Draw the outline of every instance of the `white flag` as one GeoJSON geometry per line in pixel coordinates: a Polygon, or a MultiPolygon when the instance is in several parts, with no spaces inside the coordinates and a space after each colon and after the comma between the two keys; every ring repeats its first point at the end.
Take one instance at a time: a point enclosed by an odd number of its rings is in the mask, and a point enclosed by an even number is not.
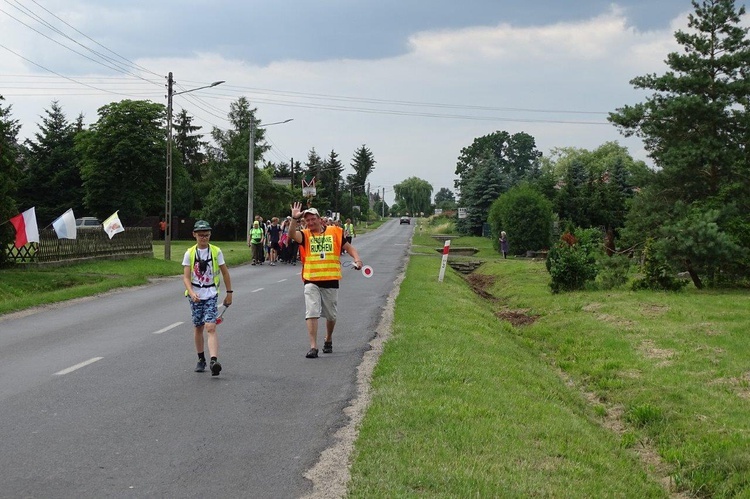
{"type": "Polygon", "coordinates": [[[59,239],[63,238],[70,239],[76,239],[76,221],[72,209],[69,209],[62,215],[55,220],[52,225],[59,239]]]}
{"type": "Polygon", "coordinates": [[[119,209],[103,222],[103,228],[111,240],[116,233],[124,232],[124,229],[118,215],[119,209]]]}

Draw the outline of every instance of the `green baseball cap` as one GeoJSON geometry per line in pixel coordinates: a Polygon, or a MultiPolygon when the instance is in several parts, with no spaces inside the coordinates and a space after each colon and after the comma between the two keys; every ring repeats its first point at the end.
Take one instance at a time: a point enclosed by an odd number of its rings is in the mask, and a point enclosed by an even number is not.
{"type": "Polygon", "coordinates": [[[193,231],[199,231],[212,230],[210,225],[207,221],[203,220],[199,220],[194,223],[193,231]]]}

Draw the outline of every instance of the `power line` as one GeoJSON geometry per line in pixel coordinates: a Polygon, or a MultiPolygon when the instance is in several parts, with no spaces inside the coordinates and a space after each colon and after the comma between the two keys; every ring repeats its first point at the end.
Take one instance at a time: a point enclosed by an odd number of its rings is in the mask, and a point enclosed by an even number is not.
{"type": "Polygon", "coordinates": [[[224,89],[235,89],[241,92],[249,92],[257,94],[297,97],[318,100],[322,99],[336,101],[384,104],[412,107],[421,107],[466,109],[486,111],[503,111],[560,114],[603,115],[607,115],[609,112],[597,111],[563,110],[505,107],[483,106],[471,105],[413,101],[344,96],[326,94],[308,93],[292,91],[283,91],[259,88],[224,85],[224,89]]]}
{"type": "Polygon", "coordinates": [[[108,48],[71,25],[61,18],[41,5],[36,0],[32,0],[32,2],[75,31],[100,47],[140,70],[151,74],[158,77],[162,76],[130,60],[108,48]]]}
{"type": "MultiPolygon", "coordinates": [[[[95,59],[66,45],[59,41],[54,39],[42,32],[26,23],[1,8],[0,11],[24,26],[56,44],[92,62],[112,70],[122,73],[130,75],[137,78],[141,78],[141,77],[130,72],[126,69],[109,60],[109,64],[95,59]]],[[[91,51],[92,50],[84,46],[45,22],[37,19],[37,22],[47,26],[51,30],[56,32],[64,37],[69,39],[87,50],[91,51]]],[[[19,8],[11,4],[12,7],[17,9],[19,8]]],[[[24,13],[25,14],[33,18],[30,14],[24,13]]],[[[8,4],[8,0],[5,0],[8,4]]]]}
{"type": "Polygon", "coordinates": [[[4,45],[0,43],[0,47],[8,51],[24,60],[33,65],[43,70],[56,75],[60,77],[83,86],[102,92],[115,95],[128,95],[103,89],[81,82],[69,77],[63,75],[52,70],[29,59],[25,57],[4,45]]]}
{"type": "Polygon", "coordinates": [[[128,63],[134,67],[158,77],[162,76],[124,57],[95,40],[71,25],[61,18],[41,5],[36,0],[32,0],[32,2],[51,15],[75,31],[100,47],[128,63]]]}
{"type": "Polygon", "coordinates": [[[368,114],[376,114],[433,118],[456,119],[475,121],[500,121],[509,122],[532,123],[567,124],[576,125],[602,125],[611,126],[610,122],[600,121],[584,121],[572,120],[550,119],[518,118],[495,116],[481,116],[461,114],[449,114],[429,112],[404,111],[398,110],[330,105],[261,99],[255,98],[254,102],[286,107],[330,110],[334,111],[353,112],[368,114]]]}

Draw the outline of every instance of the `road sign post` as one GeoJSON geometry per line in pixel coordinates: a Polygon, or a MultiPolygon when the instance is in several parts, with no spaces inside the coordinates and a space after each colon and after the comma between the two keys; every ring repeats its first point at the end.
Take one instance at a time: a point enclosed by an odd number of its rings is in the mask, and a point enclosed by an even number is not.
{"type": "Polygon", "coordinates": [[[446,240],[444,244],[442,260],[439,275],[439,282],[443,282],[449,253],[450,247],[450,240],[446,240]]]}

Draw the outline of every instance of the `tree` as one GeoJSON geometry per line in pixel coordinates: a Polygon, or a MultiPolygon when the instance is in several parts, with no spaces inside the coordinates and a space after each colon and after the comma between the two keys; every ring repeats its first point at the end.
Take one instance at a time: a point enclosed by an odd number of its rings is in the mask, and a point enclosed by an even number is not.
{"type": "Polygon", "coordinates": [[[265,130],[255,117],[256,109],[251,108],[249,101],[243,96],[236,101],[231,103],[228,118],[231,127],[227,130],[213,129],[212,136],[217,146],[208,150],[204,204],[200,214],[224,230],[232,230],[236,239],[241,233],[243,238],[247,221],[247,212],[250,139],[250,124],[254,124],[254,153],[253,178],[254,182],[253,203],[253,213],[267,218],[286,212],[291,201],[291,193],[289,189],[272,182],[272,173],[267,169],[259,169],[256,164],[263,161],[263,154],[271,148],[265,141],[265,130]]]}
{"type": "Polygon", "coordinates": [[[335,212],[339,212],[342,205],[342,179],[341,175],[344,168],[335,150],[331,150],[328,157],[324,162],[318,174],[319,177],[316,186],[319,192],[316,196],[318,205],[335,212]]]}
{"type": "MultiPolygon", "coordinates": [[[[20,127],[17,120],[11,118],[11,106],[4,107],[2,103],[5,99],[0,94],[0,176],[1,180],[0,185],[0,222],[4,222],[19,213],[14,197],[16,186],[14,179],[18,179],[19,171],[18,165],[19,157],[19,146],[17,138],[20,127]]],[[[7,257],[5,250],[7,244],[13,241],[15,237],[14,231],[8,222],[0,226],[0,266],[4,265],[7,257]]],[[[22,206],[24,210],[32,206],[22,206]]]]}
{"type": "Polygon", "coordinates": [[[364,144],[355,151],[352,161],[351,166],[354,170],[354,174],[349,176],[348,178],[350,186],[360,186],[364,187],[366,185],[368,176],[373,172],[376,162],[373,153],[364,144]]]}
{"type": "Polygon", "coordinates": [[[550,193],[547,181],[548,175],[553,179],[556,188],[552,190],[552,199],[559,217],[574,226],[585,228],[593,227],[604,230],[606,237],[605,244],[611,254],[615,247],[615,240],[623,227],[635,187],[642,187],[650,182],[653,175],[644,162],[634,160],[625,148],[614,142],[607,142],[593,151],[575,148],[556,148],[543,162],[543,174],[533,183],[541,192],[550,193]]]}
{"type": "MultiPolygon", "coordinates": [[[[304,165],[305,167],[302,173],[302,177],[306,183],[310,183],[315,178],[316,194],[317,199],[317,191],[320,174],[323,167],[323,161],[313,146],[308,153],[307,159],[304,165]]],[[[317,204],[317,200],[312,202],[317,204]]]]}
{"type": "Polygon", "coordinates": [[[135,223],[148,214],[161,213],[163,209],[165,169],[165,110],[163,105],[145,101],[125,100],[103,106],[98,111],[99,119],[90,129],[77,135],[77,146],[82,156],[81,172],[84,188],[84,204],[92,216],[103,218],[118,210],[124,223],[135,223]]]}
{"type": "Polygon", "coordinates": [[[175,212],[186,214],[195,209],[200,209],[202,205],[199,189],[202,185],[203,172],[206,156],[204,152],[208,142],[201,140],[201,135],[197,133],[203,127],[192,125],[193,117],[189,115],[187,111],[183,109],[177,116],[173,125],[174,134],[173,157],[173,165],[177,157],[183,168],[178,168],[178,174],[173,179],[173,193],[178,200],[174,202],[176,208],[175,212]],[[184,176],[181,172],[184,167],[184,176]]]}
{"type": "Polygon", "coordinates": [[[500,170],[497,165],[497,160],[489,151],[485,151],[484,156],[478,160],[478,165],[475,169],[475,173],[469,182],[462,191],[461,206],[467,208],[467,218],[459,219],[456,227],[461,234],[482,235],[483,226],[487,219],[490,206],[500,195],[504,190],[500,170]]]}
{"type": "Polygon", "coordinates": [[[430,212],[430,203],[433,187],[426,181],[415,177],[411,177],[394,186],[395,199],[399,204],[403,204],[406,211],[413,215],[423,212],[430,212]]]}
{"type": "Polygon", "coordinates": [[[348,216],[354,219],[359,219],[362,213],[367,214],[369,209],[369,200],[366,192],[368,176],[374,171],[375,162],[373,153],[364,144],[355,151],[350,166],[354,169],[354,173],[347,176],[345,189],[349,191],[349,197],[348,216]],[[360,206],[360,212],[356,211],[355,206],[360,206]]]}
{"type": "Polygon", "coordinates": [[[608,117],[626,136],[635,135],[641,137],[650,156],[660,169],[655,176],[654,183],[644,191],[645,201],[637,205],[646,211],[632,214],[628,219],[649,218],[654,222],[649,226],[640,225],[641,238],[658,235],[661,225],[681,217],[673,208],[679,200],[696,208],[721,210],[716,223],[736,242],[746,249],[750,246],[750,224],[744,215],[750,211],[750,159],[746,147],[750,140],[750,78],[750,41],[747,37],[748,29],[743,24],[744,7],[737,9],[733,0],[705,0],[701,2],[693,1],[695,12],[688,16],[689,31],[676,31],[675,38],[684,50],[668,54],[666,62],[671,70],[662,75],[651,74],[634,78],[631,83],[634,87],[655,92],[644,102],[618,109],[608,117]]]}
{"type": "Polygon", "coordinates": [[[46,116],[42,116],[42,122],[39,126],[39,132],[35,134],[35,140],[27,140],[26,144],[28,152],[27,165],[19,182],[18,201],[23,206],[35,206],[37,218],[41,226],[45,226],[71,207],[76,214],[83,215],[83,186],[79,167],[80,159],[75,149],[75,141],[76,129],[68,120],[57,101],[53,101],[50,109],[45,110],[46,116]]]}
{"type": "Polygon", "coordinates": [[[454,193],[449,189],[444,187],[439,190],[435,195],[434,200],[435,207],[445,210],[454,210],[456,207],[456,202],[454,193]]]}
{"type": "Polygon", "coordinates": [[[500,171],[506,190],[523,180],[530,180],[539,174],[539,166],[538,162],[542,155],[536,148],[535,139],[524,132],[517,133],[512,135],[504,131],[498,131],[488,135],[474,139],[472,145],[462,149],[457,164],[455,173],[459,177],[455,182],[455,187],[462,193],[476,175],[481,163],[488,155],[494,159],[497,167],[500,171]]]}

